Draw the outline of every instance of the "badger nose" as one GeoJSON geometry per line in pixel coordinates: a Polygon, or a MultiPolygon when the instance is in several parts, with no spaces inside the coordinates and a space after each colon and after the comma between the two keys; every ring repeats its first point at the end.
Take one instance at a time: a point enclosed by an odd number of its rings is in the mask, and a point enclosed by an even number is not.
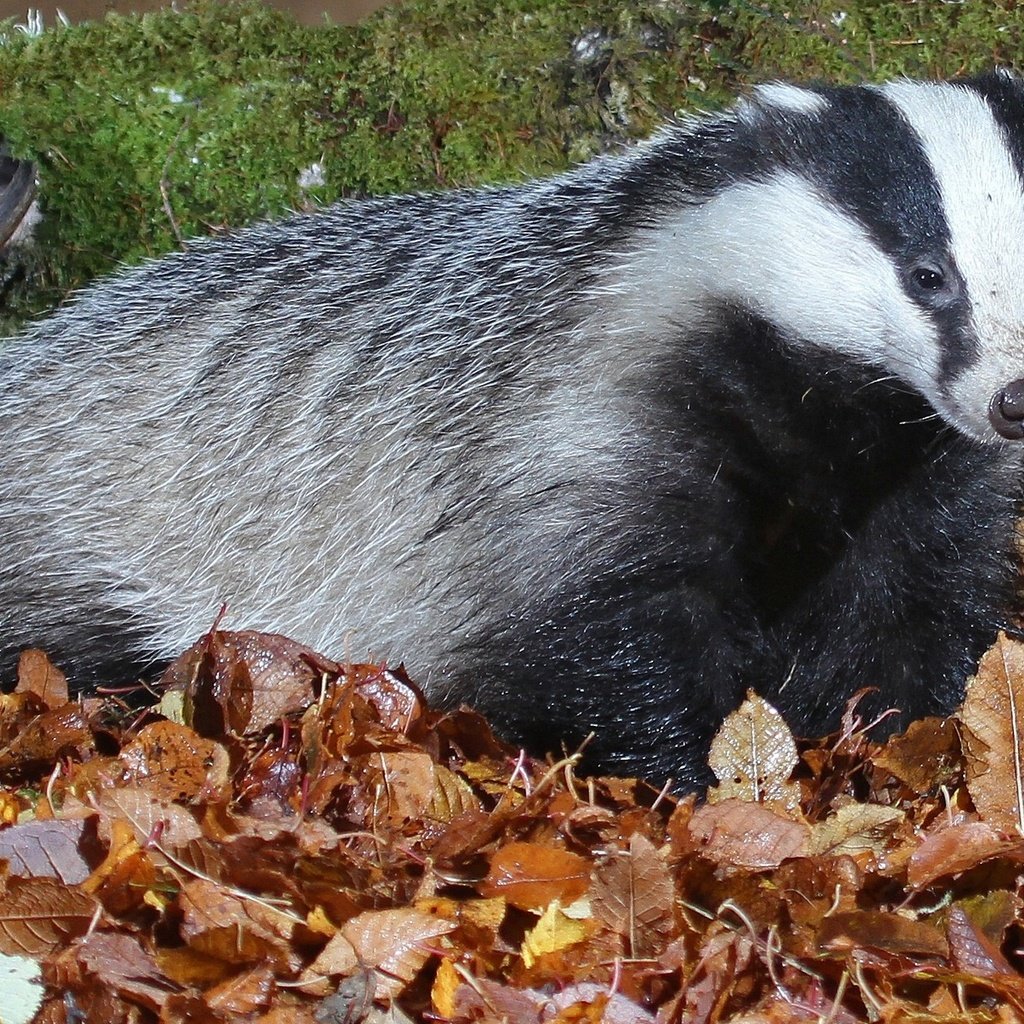
{"type": "Polygon", "coordinates": [[[1024,379],[1019,379],[1010,383],[993,395],[989,407],[989,420],[996,432],[1005,438],[1015,440],[1024,439],[1024,379]]]}

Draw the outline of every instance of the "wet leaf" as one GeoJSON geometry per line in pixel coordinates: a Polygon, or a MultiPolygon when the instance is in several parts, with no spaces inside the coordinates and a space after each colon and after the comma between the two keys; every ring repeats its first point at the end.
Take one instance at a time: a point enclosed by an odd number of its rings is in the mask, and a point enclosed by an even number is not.
{"type": "Polygon", "coordinates": [[[806,824],[781,817],[757,803],[748,803],[738,799],[730,799],[698,808],[689,821],[689,832],[700,845],[703,855],[725,866],[759,869],[778,867],[787,858],[808,856],[812,831],[806,824]]]}

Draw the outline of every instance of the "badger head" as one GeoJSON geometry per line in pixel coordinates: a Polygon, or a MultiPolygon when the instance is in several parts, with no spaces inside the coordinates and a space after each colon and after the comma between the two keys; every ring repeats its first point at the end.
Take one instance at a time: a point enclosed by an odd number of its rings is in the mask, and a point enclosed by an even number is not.
{"type": "Polygon", "coordinates": [[[700,280],[687,285],[758,313],[787,337],[878,366],[921,393],[944,420],[967,435],[985,441],[1024,437],[1024,86],[1009,74],[1000,72],[955,83],[894,82],[879,86],[809,89],[779,84],[764,86],[736,109],[725,158],[729,173],[700,207],[690,237],[700,280]]]}

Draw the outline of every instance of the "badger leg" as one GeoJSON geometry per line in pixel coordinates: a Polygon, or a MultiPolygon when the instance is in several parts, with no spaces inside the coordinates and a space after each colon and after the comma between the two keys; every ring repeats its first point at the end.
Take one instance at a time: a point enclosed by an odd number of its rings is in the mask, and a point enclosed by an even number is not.
{"type": "Polygon", "coordinates": [[[591,733],[583,766],[589,771],[611,771],[663,781],[668,776],[689,789],[709,782],[705,752],[723,716],[742,700],[749,667],[759,662],[765,645],[754,620],[726,618],[719,607],[695,588],[679,583],[653,591],[648,580],[618,580],[614,587],[595,584],[588,593],[577,593],[557,606],[531,610],[529,622],[520,619],[464,651],[472,674],[458,683],[505,737],[536,754],[574,750],[591,733]]]}
{"type": "Polygon", "coordinates": [[[963,681],[1012,615],[1017,570],[1013,553],[1013,529],[1018,503],[1019,455],[1015,448],[986,447],[951,437],[869,510],[830,569],[770,626],[775,645],[791,662],[786,674],[768,690],[794,728],[813,734],[834,727],[843,704],[859,687],[878,687],[860,706],[863,716],[873,716],[894,707],[902,714],[886,723],[889,730],[921,715],[951,712],[962,697],[963,681]]]}

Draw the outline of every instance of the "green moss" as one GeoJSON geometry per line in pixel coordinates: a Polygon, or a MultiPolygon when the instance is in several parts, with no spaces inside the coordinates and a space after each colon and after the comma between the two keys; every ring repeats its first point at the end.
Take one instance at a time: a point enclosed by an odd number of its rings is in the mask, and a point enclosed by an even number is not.
{"type": "Polygon", "coordinates": [[[45,218],[35,248],[12,255],[25,278],[12,286],[8,264],[0,330],[119,263],[156,255],[193,236],[349,195],[468,185],[547,173],[643,134],[673,112],[722,104],[748,80],[819,77],[845,81],[896,74],[937,75],[980,69],[1019,53],[1024,16],[1010,0],[987,4],[876,2],[787,4],[669,0],[416,0],[383,10],[357,27],[304,27],[259,3],[202,0],[180,13],[168,11],[50,30],[32,39],[8,26],[0,53],[0,126],[17,153],[38,161],[45,218]],[[300,188],[298,175],[316,162],[323,163],[323,184],[300,188]],[[588,60],[574,53],[574,40],[596,40],[588,60]]]}

